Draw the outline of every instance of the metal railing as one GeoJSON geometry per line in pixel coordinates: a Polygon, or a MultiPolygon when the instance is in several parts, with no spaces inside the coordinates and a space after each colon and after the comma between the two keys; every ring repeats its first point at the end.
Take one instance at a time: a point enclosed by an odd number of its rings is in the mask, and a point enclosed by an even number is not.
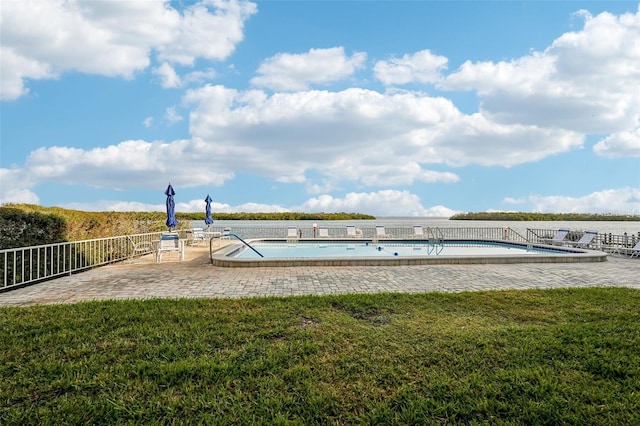
{"type": "Polygon", "coordinates": [[[0,276],[2,276],[2,285],[0,291],[20,286],[50,279],[95,267],[125,260],[152,252],[153,250],[151,242],[158,239],[161,233],[149,233],[70,242],[65,242],[35,246],[0,250],[0,276]],[[145,247],[141,251],[138,247],[145,247]]]}
{"type": "MultiPolygon", "coordinates": [[[[505,240],[521,242],[527,242],[526,238],[510,228],[506,227],[468,227],[464,228],[434,227],[425,227],[423,231],[424,235],[419,237],[415,235],[413,227],[385,227],[385,238],[411,239],[420,238],[429,240],[446,239],[474,239],[505,240]]],[[[288,227],[267,227],[240,226],[236,227],[211,227],[207,231],[222,233],[225,228],[245,239],[250,238],[287,238],[288,227]]],[[[379,239],[375,226],[362,226],[357,229],[358,238],[369,239],[379,239]]],[[[346,226],[338,226],[334,227],[326,227],[328,231],[328,237],[321,238],[353,238],[348,236],[346,226]]],[[[309,227],[301,227],[297,229],[299,237],[303,239],[320,238],[318,232],[309,227]]]]}
{"type": "MultiPolygon", "coordinates": [[[[640,231],[638,235],[630,234],[617,235],[610,233],[598,233],[588,247],[599,249],[606,252],[610,252],[635,246],[640,239],[640,231]]],[[[558,230],[550,229],[532,229],[528,228],[526,237],[529,242],[536,243],[548,243],[556,234],[558,230]]],[[[585,231],[571,230],[564,239],[565,242],[572,243],[579,241],[585,231]]]]}

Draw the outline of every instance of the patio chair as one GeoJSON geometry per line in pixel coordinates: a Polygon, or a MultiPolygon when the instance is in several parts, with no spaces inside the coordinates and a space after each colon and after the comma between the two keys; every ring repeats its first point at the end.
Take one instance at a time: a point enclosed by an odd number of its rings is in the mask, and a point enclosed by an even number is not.
{"type": "Polygon", "coordinates": [[[220,240],[226,239],[224,240],[230,240],[231,238],[231,229],[229,228],[224,228],[220,236],[220,240]]]}
{"type": "Polygon", "coordinates": [[[156,260],[159,264],[161,262],[163,253],[169,253],[169,257],[173,252],[178,252],[179,259],[180,261],[184,260],[184,241],[179,239],[179,234],[175,233],[163,233],[160,238],[157,244],[156,253],[156,260]]]}
{"type": "Polygon", "coordinates": [[[630,257],[631,258],[637,257],[640,258],[640,241],[638,241],[632,248],[622,247],[617,247],[612,253],[630,257]]]}
{"type": "Polygon", "coordinates": [[[135,241],[131,236],[127,236],[128,241],[132,244],[132,250],[129,259],[130,263],[136,255],[142,255],[152,253],[154,250],[154,245],[152,241],[148,240],[135,241]]]}
{"type": "Polygon", "coordinates": [[[201,228],[194,228],[186,231],[187,237],[187,243],[190,245],[200,245],[206,243],[204,230],[201,228]]]}
{"type": "Polygon", "coordinates": [[[356,237],[356,229],[354,225],[346,225],[347,237],[357,238],[356,237]]]}
{"type": "Polygon", "coordinates": [[[413,236],[415,237],[413,238],[423,238],[424,236],[424,231],[421,225],[414,225],[413,228],[414,232],[413,236]]]}
{"type": "Polygon", "coordinates": [[[320,226],[318,229],[318,236],[321,238],[325,238],[329,237],[328,228],[323,226],[320,226]]]}
{"type": "Polygon", "coordinates": [[[386,234],[384,225],[376,225],[376,237],[379,238],[386,238],[390,236],[386,234]]]}
{"type": "Polygon", "coordinates": [[[296,227],[294,226],[288,226],[287,231],[287,239],[295,239],[299,238],[298,231],[296,227]]]}
{"type": "Polygon", "coordinates": [[[556,233],[553,238],[549,239],[543,239],[543,241],[549,244],[562,244],[565,240],[566,236],[569,234],[570,230],[565,228],[561,229],[559,229],[556,233]]]}
{"type": "Polygon", "coordinates": [[[565,242],[569,245],[573,247],[587,247],[591,245],[594,239],[597,235],[597,231],[586,231],[578,241],[574,242],[565,242]]]}

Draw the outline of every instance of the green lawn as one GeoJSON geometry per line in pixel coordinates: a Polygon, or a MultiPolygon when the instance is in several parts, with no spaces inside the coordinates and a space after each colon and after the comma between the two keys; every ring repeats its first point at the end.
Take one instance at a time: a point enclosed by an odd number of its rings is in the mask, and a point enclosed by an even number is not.
{"type": "Polygon", "coordinates": [[[0,308],[0,424],[437,424],[586,424],[640,425],[640,291],[624,289],[574,289],[568,290],[480,292],[455,294],[391,294],[227,300],[166,300],[95,302],[68,305],[0,308]]]}

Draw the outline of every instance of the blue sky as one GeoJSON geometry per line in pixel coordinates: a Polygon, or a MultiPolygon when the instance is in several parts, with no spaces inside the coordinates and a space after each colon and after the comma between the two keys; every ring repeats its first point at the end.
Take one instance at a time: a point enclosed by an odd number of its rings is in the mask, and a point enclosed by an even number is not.
{"type": "Polygon", "coordinates": [[[0,203],[30,203],[92,211],[163,211],[167,184],[174,186],[177,212],[203,212],[206,194],[213,198],[214,212],[252,211],[359,212],[382,216],[445,216],[468,211],[524,211],[640,214],[640,3],[619,1],[185,1],[105,1],[3,0],[1,9],[0,203]]]}

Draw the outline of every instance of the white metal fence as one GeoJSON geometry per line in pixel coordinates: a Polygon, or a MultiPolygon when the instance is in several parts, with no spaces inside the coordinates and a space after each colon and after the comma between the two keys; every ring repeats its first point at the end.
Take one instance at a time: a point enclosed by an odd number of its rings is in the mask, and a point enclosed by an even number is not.
{"type": "MultiPolygon", "coordinates": [[[[504,227],[477,227],[455,228],[423,227],[423,239],[477,239],[506,240],[522,242],[526,242],[526,238],[510,228],[504,227]]],[[[217,232],[223,234],[228,231],[236,234],[244,239],[251,238],[287,238],[289,227],[269,227],[239,226],[237,227],[211,227],[208,231],[217,232]]],[[[413,227],[385,227],[384,233],[387,238],[394,238],[403,239],[416,238],[413,227]]],[[[379,238],[375,226],[363,226],[358,228],[357,237],[367,239],[379,238]]],[[[328,238],[349,238],[346,226],[335,226],[327,228],[328,238]]],[[[318,229],[314,230],[311,226],[297,228],[298,238],[320,238],[318,229]]]]}
{"type": "Polygon", "coordinates": [[[0,290],[12,288],[69,274],[94,267],[129,259],[152,251],[151,244],[144,245],[140,243],[158,240],[161,233],[149,233],[70,242],[66,242],[35,246],[0,250],[0,273],[3,285],[0,290]],[[135,250],[141,246],[148,247],[144,250],[135,250]]]}

